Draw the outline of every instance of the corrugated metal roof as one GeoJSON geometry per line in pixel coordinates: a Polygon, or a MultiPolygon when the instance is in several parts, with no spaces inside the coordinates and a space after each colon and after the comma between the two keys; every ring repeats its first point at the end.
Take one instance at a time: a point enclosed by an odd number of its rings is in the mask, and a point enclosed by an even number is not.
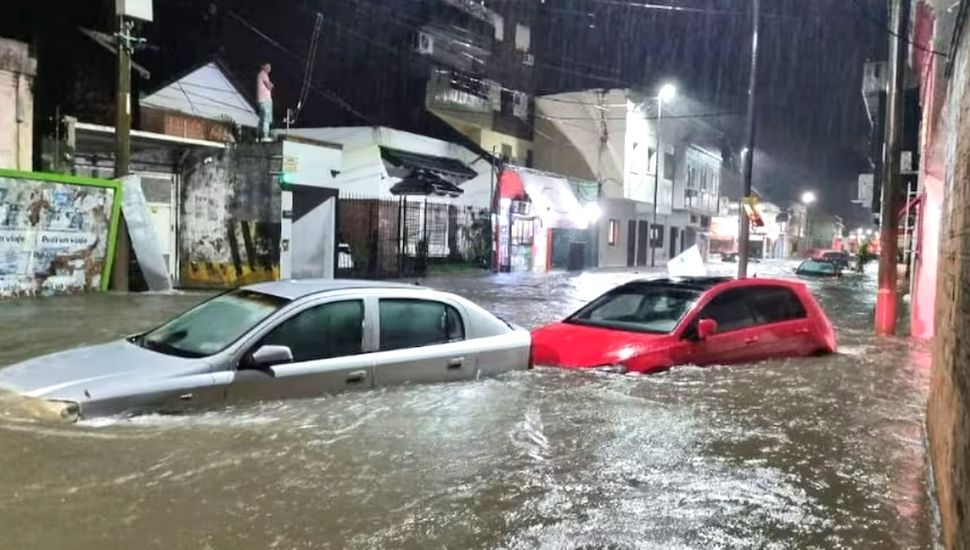
{"type": "Polygon", "coordinates": [[[216,63],[208,63],[142,99],[140,103],[143,107],[147,107],[173,111],[212,120],[231,119],[241,126],[254,127],[258,124],[258,116],[253,108],[216,63]]]}

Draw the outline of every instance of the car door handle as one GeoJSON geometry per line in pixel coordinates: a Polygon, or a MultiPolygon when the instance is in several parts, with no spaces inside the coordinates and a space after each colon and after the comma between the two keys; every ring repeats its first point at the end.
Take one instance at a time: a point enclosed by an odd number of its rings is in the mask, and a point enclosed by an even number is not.
{"type": "Polygon", "coordinates": [[[458,358],[454,358],[448,361],[447,366],[448,370],[459,369],[463,366],[464,360],[463,356],[458,358]]]}
{"type": "Polygon", "coordinates": [[[810,333],[812,331],[808,328],[800,328],[793,331],[798,335],[806,335],[810,333]]]}
{"type": "Polygon", "coordinates": [[[346,379],[347,383],[360,383],[366,380],[367,374],[368,373],[364,370],[349,372],[346,379]]]}
{"type": "Polygon", "coordinates": [[[744,340],[745,345],[746,344],[753,344],[758,342],[759,338],[755,336],[753,337],[749,337],[744,340]]]}

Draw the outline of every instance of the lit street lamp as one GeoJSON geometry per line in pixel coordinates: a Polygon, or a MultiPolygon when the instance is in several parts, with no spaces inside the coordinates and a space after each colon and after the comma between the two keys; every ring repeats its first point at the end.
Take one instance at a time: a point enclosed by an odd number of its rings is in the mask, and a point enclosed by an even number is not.
{"type": "MultiPolygon", "coordinates": [[[[663,105],[665,101],[670,102],[676,95],[676,87],[669,83],[662,85],[659,91],[657,97],[658,112],[657,117],[656,140],[657,147],[653,198],[653,215],[650,229],[647,237],[651,252],[650,255],[650,263],[651,267],[655,267],[655,261],[656,249],[653,240],[653,235],[654,229],[657,224],[658,204],[659,177],[661,162],[663,154],[661,135],[663,105]]],[[[662,243],[663,236],[661,232],[660,239],[662,243]]]]}
{"type": "Polygon", "coordinates": [[[810,191],[807,191],[802,194],[801,198],[801,202],[807,206],[808,206],[816,202],[816,196],[814,192],[810,191]]]}

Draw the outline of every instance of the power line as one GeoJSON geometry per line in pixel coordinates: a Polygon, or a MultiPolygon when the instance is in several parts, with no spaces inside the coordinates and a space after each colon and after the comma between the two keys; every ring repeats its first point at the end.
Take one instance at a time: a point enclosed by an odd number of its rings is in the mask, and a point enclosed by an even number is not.
{"type": "Polygon", "coordinates": [[[916,42],[908,36],[903,36],[888,28],[881,22],[871,15],[860,2],[859,0],[852,0],[852,2],[857,9],[859,15],[867,21],[875,25],[882,31],[893,37],[901,39],[915,48],[922,51],[945,58],[950,57],[947,53],[933,49],[932,47],[923,45],[916,42]]]}
{"type": "Polygon", "coordinates": [[[319,41],[322,19],[322,14],[317,12],[313,32],[310,41],[309,51],[306,60],[302,85],[295,113],[288,119],[288,124],[294,124],[302,111],[306,101],[314,68],[319,41]]]}
{"type": "MultiPolygon", "coordinates": [[[[333,102],[346,111],[356,116],[365,121],[372,126],[376,125],[371,119],[354,108],[345,100],[335,93],[328,89],[311,82],[310,87],[312,90],[333,102]]],[[[288,55],[293,59],[300,60],[300,56],[287,48],[274,39],[263,32],[233,10],[229,10],[229,15],[260,37],[275,47],[288,55]]]]}

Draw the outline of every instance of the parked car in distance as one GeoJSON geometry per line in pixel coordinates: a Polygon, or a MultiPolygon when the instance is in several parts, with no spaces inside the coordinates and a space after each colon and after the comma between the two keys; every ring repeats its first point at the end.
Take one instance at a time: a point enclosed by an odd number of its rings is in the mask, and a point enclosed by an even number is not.
{"type": "Polygon", "coordinates": [[[738,253],[736,252],[721,253],[721,262],[727,262],[736,263],[738,260],[738,253]]]}
{"type": "Polygon", "coordinates": [[[0,388],[15,393],[33,408],[67,420],[110,415],[128,415],[151,412],[174,413],[247,401],[317,396],[329,393],[416,382],[467,380],[530,366],[530,336],[527,330],[511,326],[468,300],[455,295],[411,285],[362,281],[304,280],[255,284],[214,297],[151,331],[114,342],[52,354],[0,369],[0,388]]]}
{"type": "Polygon", "coordinates": [[[571,368],[597,368],[613,372],[653,372],[684,364],[707,365],[752,362],[770,358],[805,356],[834,352],[836,345],[835,332],[824,312],[806,287],[798,281],[752,278],[738,280],[720,277],[700,277],[633,281],[613,289],[562,321],[533,331],[533,357],[537,365],[571,368]]]}
{"type": "Polygon", "coordinates": [[[795,270],[796,275],[810,277],[825,277],[836,278],[842,276],[842,266],[840,262],[812,258],[803,261],[795,270]]]}
{"type": "Polygon", "coordinates": [[[844,270],[849,268],[851,264],[851,255],[847,252],[835,250],[827,250],[819,253],[815,258],[821,260],[836,263],[844,270]]]}

